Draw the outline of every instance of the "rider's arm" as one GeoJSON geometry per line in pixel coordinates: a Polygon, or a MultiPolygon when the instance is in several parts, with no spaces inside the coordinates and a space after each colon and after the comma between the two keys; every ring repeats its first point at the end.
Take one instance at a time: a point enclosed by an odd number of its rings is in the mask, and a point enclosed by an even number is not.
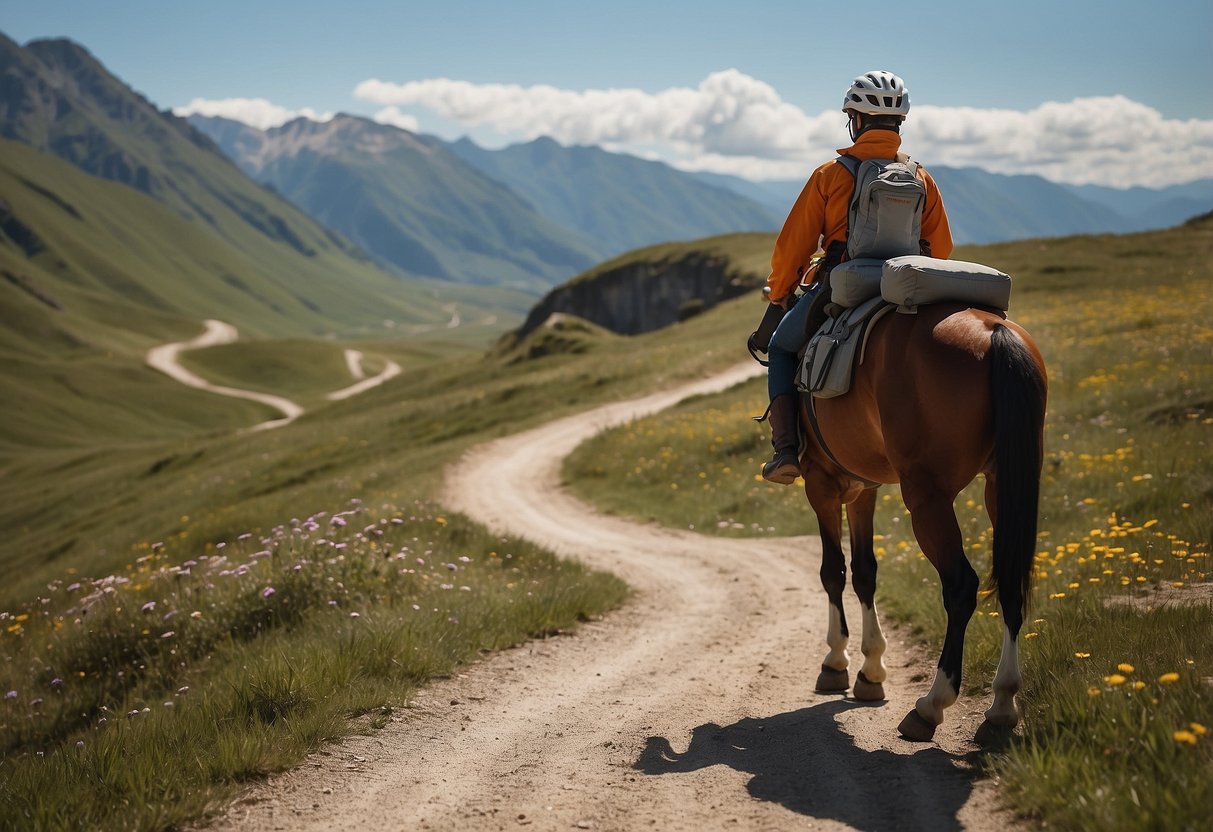
{"type": "Polygon", "coordinates": [[[793,206],[776,241],[771,260],[771,272],[767,282],[770,289],[770,298],[773,303],[784,303],[791,295],[800,281],[814,253],[818,250],[824,224],[825,196],[822,187],[822,168],[818,168],[809,179],[793,206]]]}
{"type": "Polygon", "coordinates": [[[923,177],[927,192],[921,225],[921,233],[930,245],[930,256],[941,259],[948,259],[953,249],[953,242],[948,219],[942,198],[936,184],[930,174],[923,170],[923,177]]]}

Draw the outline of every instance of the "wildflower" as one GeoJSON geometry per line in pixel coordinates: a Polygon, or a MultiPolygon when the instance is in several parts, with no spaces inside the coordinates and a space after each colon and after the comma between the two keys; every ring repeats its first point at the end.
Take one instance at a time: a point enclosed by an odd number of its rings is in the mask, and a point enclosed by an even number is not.
{"type": "Polygon", "coordinates": [[[201,611],[194,611],[189,615],[193,619],[200,619],[203,617],[201,611]]]}
{"type": "Polygon", "coordinates": [[[1146,687],[1146,682],[1139,680],[1135,680],[1132,686],[1135,691],[1140,691],[1146,687]]]}
{"type": "Polygon", "coordinates": [[[330,521],[331,525],[339,527],[343,527],[347,524],[344,518],[337,516],[333,516],[330,521]]]}
{"type": "Polygon", "coordinates": [[[166,639],[171,638],[175,636],[175,631],[167,631],[161,635],[161,639],[166,639]]]}
{"type": "Polygon", "coordinates": [[[1113,686],[1118,686],[1125,683],[1127,681],[1126,677],[1120,674],[1113,674],[1104,677],[1105,682],[1113,686]]]}
{"type": "Polygon", "coordinates": [[[1173,739],[1178,743],[1185,743],[1191,745],[1195,745],[1197,741],[1197,736],[1193,732],[1186,730],[1178,730],[1173,733],[1173,739]]]}
{"type": "Polygon", "coordinates": [[[30,701],[31,707],[38,707],[42,705],[44,700],[41,698],[36,698],[30,701]]]}
{"type": "Polygon", "coordinates": [[[150,601],[141,606],[141,612],[148,613],[154,610],[156,606],[156,601],[150,601]]]}
{"type": "Polygon", "coordinates": [[[78,740],[76,743],[76,748],[79,750],[83,750],[85,746],[85,744],[83,740],[78,740]]]}
{"type": "Polygon", "coordinates": [[[352,619],[356,619],[360,618],[360,613],[356,612],[351,612],[349,617],[352,619]]]}
{"type": "Polygon", "coordinates": [[[1207,729],[1204,725],[1194,722],[1189,723],[1189,727],[1195,734],[1200,735],[1204,735],[1207,733],[1207,729]]]}
{"type": "Polygon", "coordinates": [[[62,678],[56,677],[50,683],[52,688],[58,688],[62,687],[63,683],[62,678]]]}
{"type": "Polygon", "coordinates": [[[184,695],[188,693],[190,689],[189,686],[182,686],[176,691],[176,695],[184,695]]]}
{"type": "Polygon", "coordinates": [[[1180,677],[1177,672],[1169,672],[1161,675],[1158,679],[1159,682],[1163,684],[1172,684],[1179,681],[1180,677]]]}
{"type": "Polygon", "coordinates": [[[1128,663],[1121,663],[1117,665],[1117,669],[1124,673],[1133,673],[1135,669],[1134,666],[1128,663]]]}
{"type": "Polygon", "coordinates": [[[1096,687],[1089,687],[1087,692],[1089,696],[1093,698],[1101,695],[1101,690],[1096,687]]]}
{"type": "Polygon", "coordinates": [[[1075,658],[1084,659],[1091,657],[1089,652],[1083,652],[1075,652],[1074,654],[1075,658]]]}
{"type": "Polygon", "coordinates": [[[267,586],[263,590],[261,594],[264,599],[267,599],[273,596],[277,591],[272,587],[267,586]]]}
{"type": "Polygon", "coordinates": [[[5,698],[8,699],[17,699],[19,694],[16,690],[11,690],[6,693],[5,698]]]}

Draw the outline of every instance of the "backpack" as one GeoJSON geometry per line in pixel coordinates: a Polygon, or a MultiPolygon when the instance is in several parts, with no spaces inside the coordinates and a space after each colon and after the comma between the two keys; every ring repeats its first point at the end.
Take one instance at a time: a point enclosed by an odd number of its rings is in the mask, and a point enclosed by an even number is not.
{"type": "Polygon", "coordinates": [[[837,159],[855,178],[855,186],[848,214],[847,259],[871,258],[884,260],[892,257],[920,254],[921,221],[926,199],[925,185],[918,176],[919,164],[900,153],[897,160],[860,160],[846,154],[837,159]]]}

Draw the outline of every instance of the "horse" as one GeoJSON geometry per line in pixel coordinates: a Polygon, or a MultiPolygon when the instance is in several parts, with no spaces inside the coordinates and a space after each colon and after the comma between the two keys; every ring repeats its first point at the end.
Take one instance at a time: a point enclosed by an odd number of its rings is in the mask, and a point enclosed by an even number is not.
{"type": "Polygon", "coordinates": [[[875,608],[877,562],[873,544],[873,523],[878,485],[899,483],[917,543],[940,577],[948,623],[933,685],[899,724],[899,734],[912,741],[929,741],[960,692],[965,630],[977,604],[980,579],[968,560],[953,504],[958,494],[981,473],[985,479],[984,503],[993,528],[991,585],[999,601],[1004,626],[1002,651],[993,683],[993,703],[985,715],[987,725],[1010,729],[1020,720],[1015,697],[1022,683],[1016,642],[1024,619],[1035,554],[1047,381],[1045,362],[1027,330],[997,312],[951,302],[919,307],[917,314],[887,314],[874,324],[850,391],[838,397],[811,400],[802,393],[800,418],[805,439],[799,459],[806,496],[818,520],[823,550],[820,575],[828,600],[827,652],[815,689],[822,693],[846,692],[849,687],[847,643],[849,635],[841,598],[846,584],[846,564],[841,541],[843,506],[848,520],[853,588],[861,604],[863,663],[852,690],[856,700],[882,701],[887,674],[883,659],[886,646],[875,608]]]}

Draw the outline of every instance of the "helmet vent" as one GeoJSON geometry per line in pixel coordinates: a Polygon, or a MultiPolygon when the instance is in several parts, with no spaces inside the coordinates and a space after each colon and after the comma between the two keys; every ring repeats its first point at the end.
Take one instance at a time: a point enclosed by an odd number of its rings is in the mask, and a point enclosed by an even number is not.
{"type": "Polygon", "coordinates": [[[884,106],[888,107],[892,107],[894,106],[893,102],[893,98],[890,96],[884,96],[883,100],[884,102],[884,106]]]}
{"type": "Polygon", "coordinates": [[[868,94],[866,97],[869,103],[875,106],[880,106],[880,102],[878,98],[874,95],[868,94]]]}

